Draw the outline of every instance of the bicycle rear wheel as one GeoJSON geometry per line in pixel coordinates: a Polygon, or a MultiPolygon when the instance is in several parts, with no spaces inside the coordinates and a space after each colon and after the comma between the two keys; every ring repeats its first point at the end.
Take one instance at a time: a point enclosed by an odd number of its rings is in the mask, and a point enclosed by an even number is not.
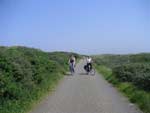
{"type": "Polygon", "coordinates": [[[75,71],[73,65],[71,65],[69,66],[71,75],[73,75],[75,71]]]}
{"type": "Polygon", "coordinates": [[[95,69],[93,69],[90,71],[90,75],[95,75],[95,69]]]}

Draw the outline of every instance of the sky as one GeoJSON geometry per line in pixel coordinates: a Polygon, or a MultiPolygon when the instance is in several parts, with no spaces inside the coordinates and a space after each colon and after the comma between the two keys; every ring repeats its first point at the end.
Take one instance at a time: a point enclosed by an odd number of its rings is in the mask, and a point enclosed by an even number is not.
{"type": "Polygon", "coordinates": [[[75,52],[83,54],[102,54],[106,53],[123,54],[133,53],[150,52],[150,0],[0,0],[0,46],[24,46],[37,48],[46,51],[64,51],[75,52]]]}

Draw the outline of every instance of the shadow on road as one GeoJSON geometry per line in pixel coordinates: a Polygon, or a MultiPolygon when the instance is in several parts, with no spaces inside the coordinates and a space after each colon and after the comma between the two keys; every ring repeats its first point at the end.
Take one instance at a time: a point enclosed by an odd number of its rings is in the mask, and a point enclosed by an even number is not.
{"type": "Polygon", "coordinates": [[[87,77],[87,73],[79,73],[79,75],[86,75],[87,77]]]}

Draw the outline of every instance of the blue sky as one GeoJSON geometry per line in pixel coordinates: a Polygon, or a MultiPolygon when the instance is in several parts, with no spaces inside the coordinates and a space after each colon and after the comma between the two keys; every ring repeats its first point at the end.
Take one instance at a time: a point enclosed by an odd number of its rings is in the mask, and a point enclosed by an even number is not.
{"type": "Polygon", "coordinates": [[[19,45],[24,46],[39,48],[46,51],[67,51],[76,52],[84,54],[91,54],[114,53],[118,53],[120,54],[129,53],[150,52],[150,0],[0,0],[0,45],[9,46],[19,45]]]}

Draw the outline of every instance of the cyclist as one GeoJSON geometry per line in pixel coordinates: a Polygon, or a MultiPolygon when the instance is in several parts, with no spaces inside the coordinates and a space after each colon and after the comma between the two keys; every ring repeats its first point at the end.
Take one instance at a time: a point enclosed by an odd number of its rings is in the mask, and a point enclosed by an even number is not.
{"type": "Polygon", "coordinates": [[[93,72],[96,73],[94,72],[96,71],[92,71],[93,67],[92,69],[92,62],[93,62],[91,57],[89,55],[86,59],[86,65],[84,65],[84,68],[88,75],[90,71],[91,73],[91,70],[93,74],[93,72]]]}
{"type": "Polygon", "coordinates": [[[72,55],[69,59],[69,66],[71,74],[73,74],[75,71],[74,67],[75,69],[76,60],[74,56],[72,55]]]}
{"type": "Polygon", "coordinates": [[[86,59],[86,64],[87,62],[85,69],[86,67],[86,71],[89,72],[92,70],[92,59],[89,55],[86,59]]]}

